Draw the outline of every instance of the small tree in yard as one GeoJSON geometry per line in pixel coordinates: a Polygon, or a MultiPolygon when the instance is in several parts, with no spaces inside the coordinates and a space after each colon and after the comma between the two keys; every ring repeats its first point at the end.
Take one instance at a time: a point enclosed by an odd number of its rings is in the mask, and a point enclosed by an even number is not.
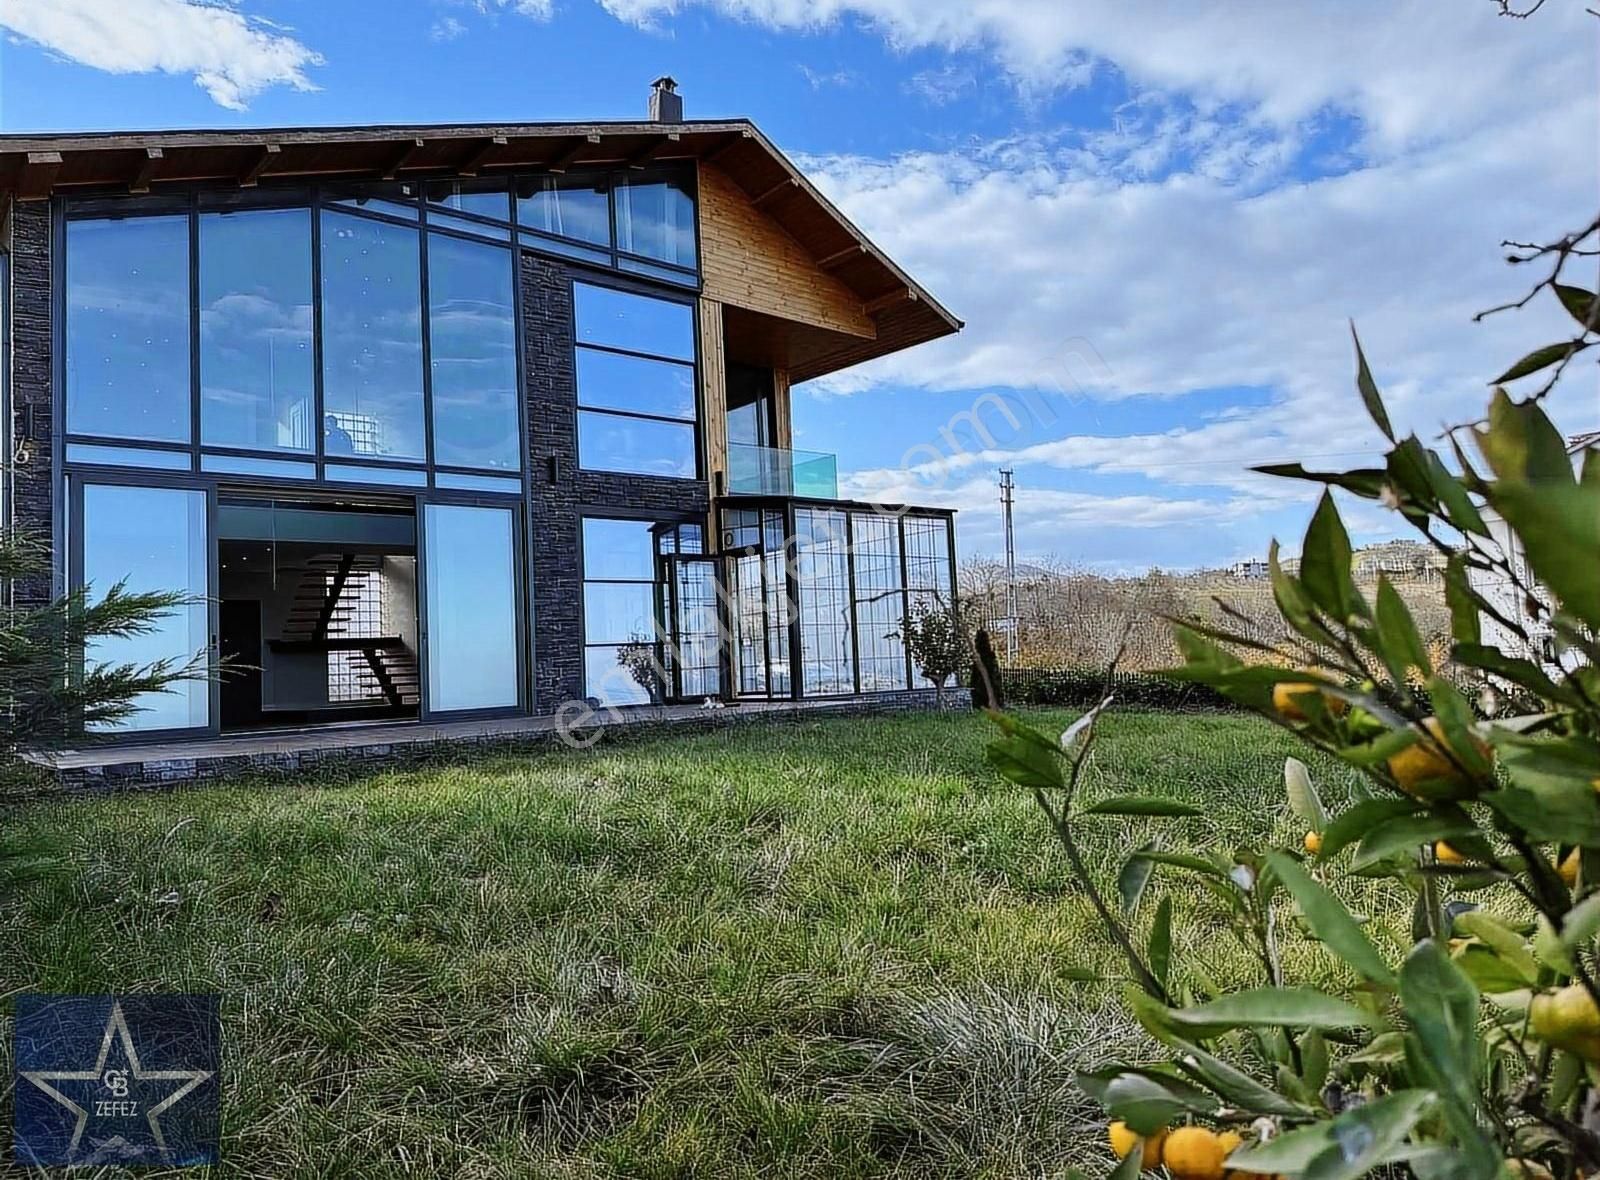
{"type": "MultiPolygon", "coordinates": [[[[207,675],[202,652],[189,660],[162,660],[147,664],[85,664],[81,656],[97,642],[147,634],[159,618],[189,603],[182,593],[130,592],[120,582],[93,601],[86,589],[37,603],[16,602],[13,596],[19,582],[43,575],[48,569],[47,552],[37,543],[12,531],[0,530],[0,791],[20,775],[24,753],[51,751],[89,736],[84,726],[104,726],[125,720],[138,711],[137,697],[167,690],[178,681],[207,675]]],[[[0,833],[0,887],[41,869],[48,858],[38,849],[19,848],[0,833]]]]}
{"type": "Polygon", "coordinates": [[[920,674],[935,685],[937,698],[942,704],[944,684],[968,664],[970,650],[963,621],[957,608],[936,597],[930,600],[916,600],[901,623],[900,634],[920,674]]]}
{"type": "Polygon", "coordinates": [[[1389,444],[1382,466],[1322,474],[1288,464],[1263,471],[1325,485],[1293,575],[1270,553],[1271,586],[1300,667],[1284,667],[1277,646],[1194,621],[1174,629],[1186,662],[1175,675],[1214,688],[1359,772],[1366,786],[1352,805],[1329,816],[1303,764],[1291,758],[1284,769],[1288,805],[1307,830],[1302,848],[1245,847],[1188,856],[1132,836],[1113,891],[1103,887],[1078,851],[1079,828],[1125,817],[1179,824],[1199,810],[1168,796],[1082,798],[1099,706],[1055,739],[1003,714],[988,757],[1002,775],[1028,789],[1049,820],[1071,870],[1127,962],[1126,1004],[1160,1051],[1080,1074],[1080,1086],[1107,1110],[1117,1180],[1159,1167],[1181,1180],[1267,1175],[1346,1180],[1372,1174],[1421,1180],[1576,1177],[1600,1173],[1600,450],[1584,451],[1578,470],[1542,404],[1571,358],[1600,344],[1600,297],[1560,281],[1562,263],[1600,241],[1600,223],[1526,256],[1556,260],[1543,284],[1577,322],[1572,338],[1535,350],[1497,378],[1502,385],[1537,378],[1541,387],[1519,401],[1497,387],[1483,422],[1447,432],[1447,455],[1395,432],[1358,342],[1355,381],[1370,418],[1389,444]],[[1451,676],[1437,665],[1396,587],[1381,578],[1370,601],[1351,579],[1351,545],[1330,488],[1392,508],[1445,558],[1445,588],[1452,615],[1451,676]],[[1255,986],[1225,991],[1203,963],[1173,954],[1171,888],[1200,893],[1256,960],[1255,986]],[[1385,954],[1357,916],[1399,887],[1415,904],[1404,952],[1385,954]],[[1550,654],[1467,579],[1473,570],[1506,580],[1559,641],[1550,654]],[[1510,650],[1485,644],[1479,628],[1487,615],[1517,638],[1510,650]],[[1304,931],[1316,945],[1287,957],[1282,946],[1304,931]],[[1510,528],[1510,546],[1485,521],[1490,510],[1510,528]]]}

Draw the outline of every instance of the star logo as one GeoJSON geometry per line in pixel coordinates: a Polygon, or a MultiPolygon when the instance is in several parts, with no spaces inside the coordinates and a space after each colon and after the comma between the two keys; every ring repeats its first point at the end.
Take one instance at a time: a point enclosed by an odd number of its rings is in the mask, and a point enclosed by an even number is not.
{"type": "Polygon", "coordinates": [[[112,999],[106,1015],[105,997],[30,997],[18,1006],[17,1079],[32,1086],[17,1089],[17,1158],[38,1163],[83,1163],[99,1161],[183,1163],[209,1162],[215,1158],[216,1049],[215,996],[142,996],[112,999]],[[142,1057],[132,1029],[137,1028],[147,1053],[142,1057]]]}

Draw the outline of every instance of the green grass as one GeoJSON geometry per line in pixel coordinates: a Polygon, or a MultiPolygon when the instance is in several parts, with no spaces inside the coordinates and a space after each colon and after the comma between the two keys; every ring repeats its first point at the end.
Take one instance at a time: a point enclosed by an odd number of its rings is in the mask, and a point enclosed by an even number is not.
{"type": "MultiPolygon", "coordinates": [[[[224,995],[226,1172],[245,1175],[678,1176],[1038,1176],[1074,1163],[1100,1170],[1100,1118],[1071,1083],[1072,1070],[1142,1046],[1115,999],[1117,983],[1071,983],[1073,969],[1118,966],[1032,802],[984,766],[989,723],[967,714],[758,726],[372,776],[355,782],[258,783],[30,804],[10,824],[17,837],[47,840],[66,868],[0,905],[0,987],[15,991],[214,990],[224,995]]],[[[1156,793],[1200,803],[1207,815],[1191,821],[1100,821],[1088,842],[1104,873],[1153,832],[1175,850],[1300,840],[1282,805],[1281,764],[1295,743],[1265,723],[1239,716],[1126,713],[1105,720],[1088,790],[1093,794],[1156,793]]],[[[1252,982],[1249,963],[1198,891],[1177,891],[1177,953],[1223,984],[1252,982]]],[[[1291,940],[1291,967],[1338,986],[1320,949],[1291,940]]],[[[1313,760],[1318,785],[1337,801],[1349,779],[1313,760]]],[[[1032,718],[1057,730],[1069,715],[1037,712],[1032,718]]]]}

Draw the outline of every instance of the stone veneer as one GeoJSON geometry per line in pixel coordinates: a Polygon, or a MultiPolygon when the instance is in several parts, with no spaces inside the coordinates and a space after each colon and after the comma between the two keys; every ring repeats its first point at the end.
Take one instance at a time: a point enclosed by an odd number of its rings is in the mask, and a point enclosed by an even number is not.
{"type": "MultiPolygon", "coordinates": [[[[356,775],[398,767],[435,765],[490,752],[551,749],[562,743],[560,733],[549,720],[512,719],[478,725],[470,736],[455,736],[450,725],[422,725],[366,731],[335,744],[319,745],[316,733],[277,737],[267,735],[216,742],[217,754],[202,753],[204,742],[186,743],[182,756],[155,746],[142,759],[136,747],[105,752],[105,761],[96,761],[93,750],[66,756],[53,768],[62,784],[72,790],[90,792],[144,788],[226,778],[303,774],[356,775]],[[229,745],[264,747],[258,750],[226,751],[229,745]]],[[[684,706],[668,709],[650,708],[623,714],[598,726],[599,741],[628,740],[669,732],[689,733],[765,723],[792,724],[812,719],[904,713],[938,708],[937,693],[927,688],[824,701],[783,703],[713,709],[684,706]]],[[[947,688],[942,701],[946,710],[971,710],[970,690],[947,688]]]]}
{"type": "MultiPolygon", "coordinates": [[[[13,201],[10,214],[10,300],[12,359],[9,386],[13,418],[8,437],[26,443],[26,454],[13,462],[8,525],[46,541],[52,541],[53,451],[51,445],[54,338],[52,319],[52,249],[51,206],[48,201],[13,201]],[[34,408],[34,440],[22,438],[25,407],[34,408]]],[[[49,599],[53,581],[48,575],[18,579],[13,596],[18,603],[35,603],[49,599]]]]}

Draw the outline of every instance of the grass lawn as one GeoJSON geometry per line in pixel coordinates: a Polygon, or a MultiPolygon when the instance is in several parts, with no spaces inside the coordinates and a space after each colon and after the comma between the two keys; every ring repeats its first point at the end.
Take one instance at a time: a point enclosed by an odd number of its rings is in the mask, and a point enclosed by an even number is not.
{"type": "MultiPolygon", "coordinates": [[[[1102,1170],[1100,1118],[1071,1083],[1071,1071],[1139,1041],[1115,1002],[1116,983],[1070,983],[1070,969],[1117,966],[1033,803],[984,766],[987,721],[964,714],[765,725],[335,781],[248,784],[26,805],[8,826],[50,839],[67,870],[0,904],[0,988],[14,992],[217,991],[224,997],[224,1171],[239,1175],[684,1176],[1039,1176],[1073,1164],[1102,1170]]],[[[1281,762],[1298,748],[1286,735],[1251,717],[1122,713],[1104,721],[1090,792],[1167,794],[1204,805],[1203,819],[1107,822],[1091,843],[1107,874],[1150,831],[1175,850],[1300,839],[1282,804],[1281,762]]],[[[1177,957],[1194,956],[1224,985],[1253,979],[1232,937],[1197,891],[1177,895],[1177,957]]],[[[1313,979],[1331,967],[1319,948],[1294,942],[1287,951],[1313,979]]],[[[1319,786],[1336,802],[1350,781],[1327,763],[1311,762],[1319,786]]],[[[1034,719],[1058,729],[1069,715],[1037,713],[1034,719]]]]}

